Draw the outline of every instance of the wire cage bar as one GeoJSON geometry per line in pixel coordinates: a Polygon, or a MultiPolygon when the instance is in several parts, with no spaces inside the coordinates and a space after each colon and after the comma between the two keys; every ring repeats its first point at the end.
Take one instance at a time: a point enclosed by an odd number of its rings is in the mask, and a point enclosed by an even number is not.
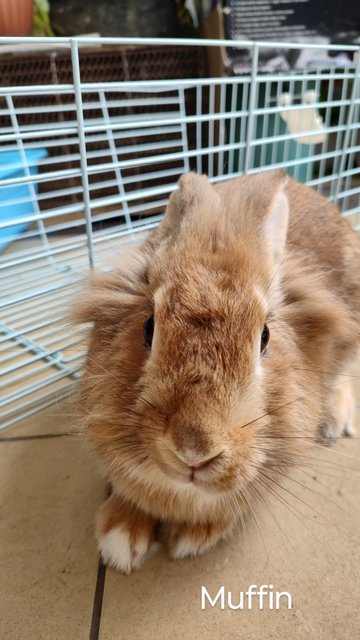
{"type": "MultiPolygon", "coordinates": [[[[110,269],[109,255],[121,257],[159,223],[169,196],[181,174],[191,170],[207,173],[213,182],[270,168],[282,168],[298,180],[308,183],[337,204],[356,229],[360,229],[360,56],[357,46],[326,47],[334,52],[347,52],[347,62],[340,66],[335,61],[327,67],[266,73],[259,70],[259,56],[263,47],[275,47],[274,43],[207,40],[61,38],[36,40],[37,56],[54,48],[66,66],[67,73],[54,72],[43,81],[12,81],[0,88],[0,428],[5,428],[73,393],[80,375],[85,351],[82,331],[68,322],[69,310],[89,268],[110,269]],[[247,49],[252,64],[249,74],[214,77],[205,65],[205,50],[211,46],[222,52],[228,47],[247,49]],[[127,64],[112,72],[111,80],[100,73],[90,78],[84,70],[84,53],[92,49],[119,52],[142,56],[135,73],[127,64]],[[181,52],[188,54],[185,70],[181,71],[181,52]],[[167,62],[176,49],[176,66],[167,62]],[[157,64],[146,63],[156,51],[157,64]],[[167,61],[160,73],[161,60],[167,61]],[[189,64],[189,49],[194,53],[189,64]]],[[[0,39],[0,67],[4,50],[34,43],[34,39],[0,39]]],[[[300,44],[289,43],[289,48],[304,48],[300,44]]]]}

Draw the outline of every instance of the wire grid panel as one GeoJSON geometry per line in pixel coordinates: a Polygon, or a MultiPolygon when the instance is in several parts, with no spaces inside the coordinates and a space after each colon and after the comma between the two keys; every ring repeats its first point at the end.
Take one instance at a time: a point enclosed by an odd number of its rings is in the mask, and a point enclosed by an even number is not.
{"type": "MultiPolygon", "coordinates": [[[[336,202],[359,229],[360,199],[359,127],[360,89],[355,47],[348,47],[349,61],[347,67],[266,75],[258,73],[257,64],[260,44],[244,43],[252,57],[252,74],[234,77],[141,80],[82,82],[77,39],[57,39],[72,57],[73,83],[0,88],[0,361],[1,427],[6,427],[70,395],[80,375],[84,354],[81,332],[67,321],[68,312],[88,267],[109,268],[109,253],[120,257],[160,221],[169,196],[181,174],[190,170],[207,173],[213,182],[272,167],[285,168],[291,176],[308,183],[336,202]]],[[[183,46],[228,45],[232,42],[182,41],[183,46]]],[[[173,44],[180,41],[138,40],[131,44],[173,44]]],[[[130,43],[127,39],[102,41],[113,47],[130,43]]],[[[86,43],[100,45],[97,39],[86,43]]]]}

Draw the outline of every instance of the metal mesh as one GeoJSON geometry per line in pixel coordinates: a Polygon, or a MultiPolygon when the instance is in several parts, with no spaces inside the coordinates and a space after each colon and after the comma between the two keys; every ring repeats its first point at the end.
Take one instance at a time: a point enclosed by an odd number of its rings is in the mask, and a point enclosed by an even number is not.
{"type": "MultiPolygon", "coordinates": [[[[189,169],[207,173],[213,182],[271,167],[283,168],[296,178],[310,184],[337,203],[358,230],[360,209],[359,186],[360,173],[359,160],[359,68],[350,62],[345,69],[332,68],[309,72],[291,72],[264,75],[258,72],[257,64],[260,45],[245,42],[252,60],[252,74],[235,77],[212,78],[204,76],[203,54],[205,45],[235,45],[228,42],[181,41],[187,66],[182,75],[178,67],[167,63],[160,71],[158,60],[180,41],[146,41],[132,41],[132,50],[119,52],[119,46],[130,43],[124,39],[103,41],[107,51],[97,51],[97,59],[129,60],[130,52],[139,65],[116,70],[100,64],[91,71],[89,52],[79,54],[80,40],[57,39],[64,49],[58,56],[56,74],[52,68],[41,76],[27,76],[20,85],[14,62],[5,61],[12,69],[3,75],[8,84],[0,89],[0,363],[1,427],[5,427],[69,395],[76,386],[83,360],[82,334],[67,321],[68,310],[88,267],[109,268],[109,255],[119,256],[157,224],[180,175],[189,169]]],[[[356,60],[356,47],[347,47],[356,60]]],[[[54,65],[54,58],[45,53],[46,60],[54,65]]],[[[86,46],[99,44],[99,40],[87,41],[86,46]]]]}

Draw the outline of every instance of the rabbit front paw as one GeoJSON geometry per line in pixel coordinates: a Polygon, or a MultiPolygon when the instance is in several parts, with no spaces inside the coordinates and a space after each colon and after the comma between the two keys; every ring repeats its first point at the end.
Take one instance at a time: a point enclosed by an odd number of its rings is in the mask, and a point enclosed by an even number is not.
{"type": "Polygon", "coordinates": [[[169,548],[171,557],[175,559],[201,555],[209,551],[217,542],[230,536],[233,530],[233,525],[229,526],[218,526],[210,524],[201,525],[175,524],[171,525],[169,541],[169,548]]]}
{"type": "Polygon", "coordinates": [[[324,440],[329,443],[343,436],[351,437],[357,434],[353,426],[353,417],[355,405],[350,378],[345,373],[343,379],[339,376],[332,387],[327,399],[327,408],[321,429],[324,440]]]}
{"type": "Polygon", "coordinates": [[[111,495],[101,506],[97,516],[96,525],[96,535],[99,552],[104,563],[126,574],[130,574],[132,570],[139,568],[145,559],[155,552],[158,546],[153,537],[155,522],[150,516],[135,508],[125,500],[115,495],[111,495]]]}

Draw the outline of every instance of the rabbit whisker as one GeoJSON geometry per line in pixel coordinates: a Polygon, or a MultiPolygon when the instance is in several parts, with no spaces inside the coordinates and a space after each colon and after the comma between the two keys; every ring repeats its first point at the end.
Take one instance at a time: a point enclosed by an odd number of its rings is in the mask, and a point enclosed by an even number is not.
{"type": "Polygon", "coordinates": [[[311,519],[307,515],[300,511],[293,505],[286,500],[283,496],[279,495],[277,491],[266,482],[265,482],[258,478],[258,483],[266,490],[292,514],[312,536],[321,547],[321,543],[319,539],[313,531],[307,525],[303,520],[303,518],[311,519]]]}

